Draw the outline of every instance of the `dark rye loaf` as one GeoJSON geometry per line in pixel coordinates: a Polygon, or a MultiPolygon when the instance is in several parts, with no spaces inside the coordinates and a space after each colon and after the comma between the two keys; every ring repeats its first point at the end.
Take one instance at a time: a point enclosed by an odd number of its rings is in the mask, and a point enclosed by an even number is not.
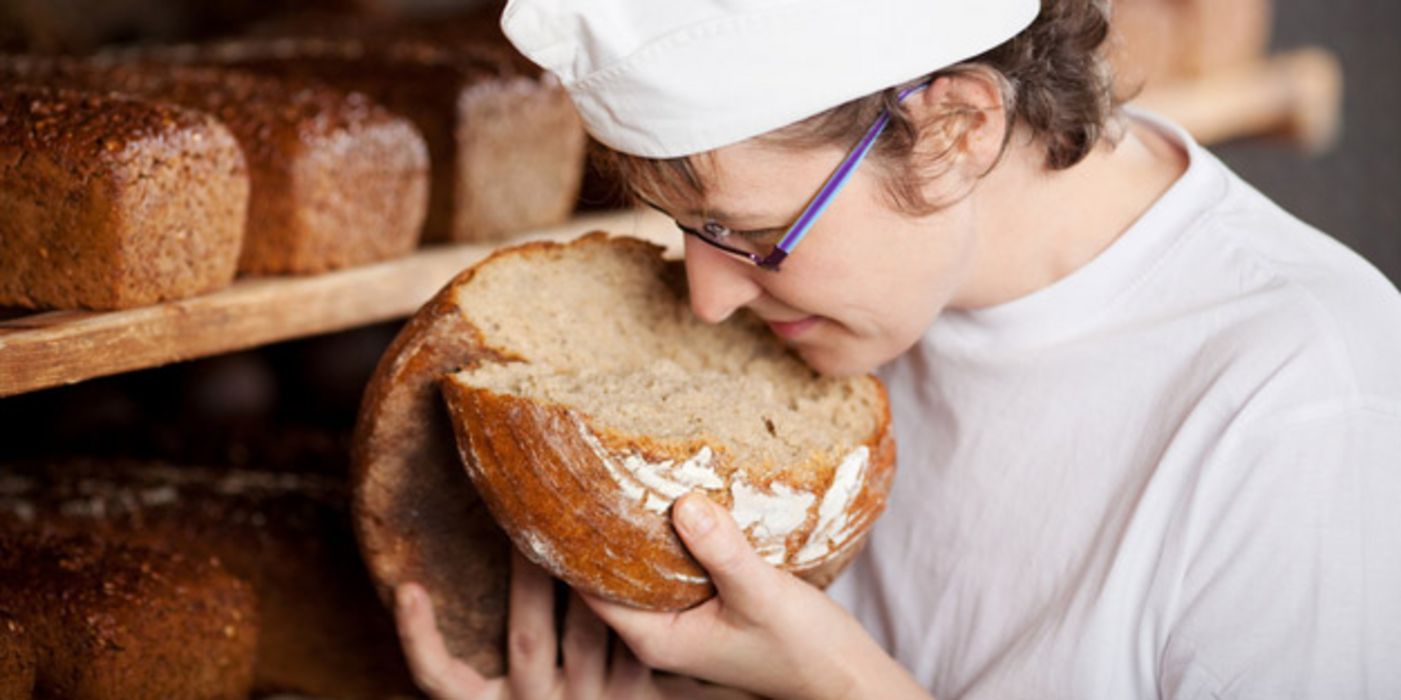
{"type": "Polygon", "coordinates": [[[275,77],[320,81],[344,90],[361,92],[413,122],[426,139],[430,155],[432,179],[424,241],[498,241],[513,233],[563,223],[573,211],[583,173],[585,137],[579,118],[559,81],[501,50],[449,51],[419,42],[396,43],[356,39],[312,39],[246,39],[208,44],[160,48],[110,55],[105,60],[154,60],[233,67],[275,77]]]}
{"type": "Polygon", "coordinates": [[[36,308],[118,309],[191,296],[227,285],[235,275],[248,204],[249,184],[244,158],[232,134],[211,116],[185,109],[126,97],[8,84],[0,87],[0,213],[0,304],[36,308]]]}
{"type": "Polygon", "coordinates": [[[714,589],[671,530],[667,509],[683,492],[701,491],[730,510],[765,559],[818,585],[827,583],[858,549],[884,502],[893,472],[894,449],[884,391],[873,377],[819,379],[749,316],[711,327],[691,317],[677,272],[649,243],[594,234],[567,245],[537,243],[504,250],[458,276],[416,314],[383,357],[361,408],[353,473],[357,524],[365,557],[386,595],[401,581],[418,581],[428,588],[452,651],[486,673],[501,671],[507,546],[492,519],[528,558],[580,589],[645,607],[676,610],[701,601],[714,589]],[[451,449],[455,428],[460,455],[451,449]]]}
{"type": "Polygon", "coordinates": [[[33,695],[36,671],[36,661],[33,646],[23,625],[15,617],[0,612],[0,700],[30,700],[33,695]]]}
{"type": "Polygon", "coordinates": [[[255,693],[287,692],[343,700],[368,700],[413,693],[414,687],[401,655],[390,615],[380,606],[360,558],[351,529],[344,477],[252,469],[215,469],[143,461],[88,459],[10,463],[0,478],[0,530],[48,536],[77,536],[177,552],[190,560],[217,559],[228,572],[249,583],[256,602],[259,631],[252,686],[255,693]]]}
{"type": "Polygon", "coordinates": [[[257,630],[253,596],[246,583],[226,573],[216,560],[191,559],[181,553],[101,542],[87,537],[50,537],[0,534],[0,620],[15,620],[24,628],[34,657],[34,697],[88,700],[246,699],[250,690],[257,630]]]}
{"type": "Polygon", "coordinates": [[[249,168],[251,195],[239,271],[252,274],[313,273],[401,256],[415,249],[427,208],[428,160],[426,146],[414,126],[360,95],[311,84],[277,80],[234,71],[151,64],[100,66],[82,61],[21,56],[0,56],[0,78],[86,90],[112,90],[206,112],[218,118],[239,141],[249,168]]]}

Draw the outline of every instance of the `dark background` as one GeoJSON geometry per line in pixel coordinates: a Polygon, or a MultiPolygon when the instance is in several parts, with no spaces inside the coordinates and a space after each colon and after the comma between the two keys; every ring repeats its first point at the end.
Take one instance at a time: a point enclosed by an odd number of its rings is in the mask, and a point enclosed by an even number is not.
{"type": "Polygon", "coordinates": [[[1401,286],[1401,36],[1401,4],[1391,0],[1277,0],[1273,46],[1278,50],[1314,45],[1334,51],[1343,61],[1345,86],[1343,128],[1340,140],[1331,151],[1318,156],[1309,156],[1287,146],[1265,140],[1248,140],[1218,145],[1212,149],[1242,176],[1301,219],[1329,233],[1365,256],[1390,277],[1393,283],[1401,286]]]}

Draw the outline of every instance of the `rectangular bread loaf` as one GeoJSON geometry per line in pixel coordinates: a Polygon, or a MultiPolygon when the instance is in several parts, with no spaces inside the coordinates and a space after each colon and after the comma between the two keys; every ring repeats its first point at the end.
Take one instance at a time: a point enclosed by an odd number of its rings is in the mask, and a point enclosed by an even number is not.
{"type": "Polygon", "coordinates": [[[144,52],[167,61],[213,64],[240,68],[275,77],[317,80],[345,90],[359,91],[414,122],[427,141],[433,173],[429,209],[424,235],[426,241],[492,241],[520,231],[562,223],[573,212],[583,171],[585,136],[576,112],[559,82],[498,50],[446,52],[428,44],[342,39],[251,39],[144,52]]]}
{"type": "Polygon", "coordinates": [[[69,698],[87,700],[125,700],[167,698],[203,698],[211,700],[237,700],[249,698],[258,632],[254,595],[248,583],[228,573],[217,559],[193,557],[177,551],[107,542],[84,536],[53,536],[0,531],[0,621],[8,617],[25,628],[34,663],[32,690],[35,698],[69,698]]]}
{"type": "Polygon", "coordinates": [[[0,77],[81,89],[105,88],[208,112],[226,125],[241,145],[249,168],[251,188],[247,227],[239,264],[239,272],[256,274],[313,273],[406,255],[416,247],[427,206],[428,158],[425,144],[413,125],[358,94],[348,94],[319,85],[286,81],[227,70],[152,64],[98,66],[81,61],[0,56],[0,77]]]}
{"type": "Polygon", "coordinates": [[[0,611],[0,700],[27,700],[33,696],[36,671],[35,651],[26,629],[13,614],[0,611]]]}
{"type": "MultiPolygon", "coordinates": [[[[392,616],[381,606],[360,560],[351,526],[344,477],[283,471],[197,467],[130,460],[83,460],[9,462],[0,480],[0,539],[7,532],[89,537],[97,541],[177,552],[192,561],[218,560],[225,571],[250,583],[256,602],[259,633],[252,672],[255,697],[278,692],[345,700],[397,697],[413,694],[414,688],[394,637],[392,616]]],[[[0,670],[5,669],[3,605],[0,601],[0,670]]],[[[200,643],[198,636],[187,636],[188,643],[200,643]]]]}
{"type": "Polygon", "coordinates": [[[248,203],[249,185],[245,162],[234,138],[214,117],[173,106],[110,95],[6,84],[0,90],[0,262],[0,305],[46,308],[117,309],[191,296],[227,285],[235,274],[248,203]]]}

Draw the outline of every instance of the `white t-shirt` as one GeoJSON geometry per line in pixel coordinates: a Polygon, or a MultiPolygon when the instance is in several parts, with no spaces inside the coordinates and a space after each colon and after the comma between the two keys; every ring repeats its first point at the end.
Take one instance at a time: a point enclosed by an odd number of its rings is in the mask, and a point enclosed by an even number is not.
{"type": "Polygon", "coordinates": [[[994,308],[942,314],[918,345],[881,370],[891,395],[899,466],[887,511],[851,569],[830,589],[884,647],[941,700],[1043,698],[1401,698],[1401,294],[1361,257],[1279,209],[1178,129],[1157,125],[1190,152],[1189,170],[1129,231],[1086,266],[1046,289],[994,308]]]}

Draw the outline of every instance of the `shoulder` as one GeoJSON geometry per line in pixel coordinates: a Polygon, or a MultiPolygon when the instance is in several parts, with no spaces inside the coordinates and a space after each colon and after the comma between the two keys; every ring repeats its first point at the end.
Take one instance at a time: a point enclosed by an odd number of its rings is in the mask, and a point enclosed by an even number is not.
{"type": "Polygon", "coordinates": [[[1203,166],[1219,171],[1223,195],[1199,216],[1178,250],[1182,270],[1172,283],[1179,285],[1201,285],[1196,291],[1179,291],[1212,329],[1203,346],[1241,363],[1255,364],[1258,378],[1274,385],[1291,384],[1294,392],[1278,398],[1292,405],[1365,398],[1401,405],[1401,293],[1388,279],[1363,258],[1333,238],[1292,216],[1238,177],[1205,151],[1197,152],[1203,166]]]}

